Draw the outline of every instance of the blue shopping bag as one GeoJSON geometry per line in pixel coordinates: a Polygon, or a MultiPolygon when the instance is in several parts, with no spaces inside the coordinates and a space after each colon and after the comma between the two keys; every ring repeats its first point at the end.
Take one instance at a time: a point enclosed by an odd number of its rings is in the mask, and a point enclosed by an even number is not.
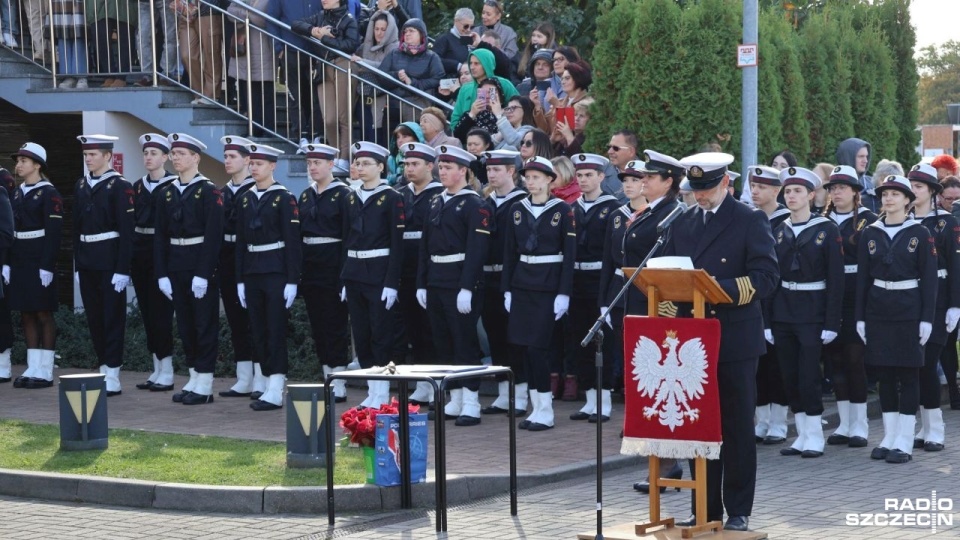
{"type": "MultiPolygon", "coordinates": [[[[374,466],[374,484],[381,486],[398,486],[401,482],[400,465],[402,457],[399,432],[399,414],[381,414],[376,416],[375,446],[376,454],[374,466]]],[[[410,442],[409,446],[411,483],[421,483],[426,481],[428,442],[428,436],[427,415],[422,413],[409,414],[409,422],[410,442]]]]}

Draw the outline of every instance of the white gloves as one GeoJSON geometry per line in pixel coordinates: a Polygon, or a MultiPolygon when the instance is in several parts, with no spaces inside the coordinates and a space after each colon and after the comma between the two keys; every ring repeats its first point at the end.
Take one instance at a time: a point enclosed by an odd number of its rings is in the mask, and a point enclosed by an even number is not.
{"type": "Polygon", "coordinates": [[[208,283],[206,279],[195,276],[192,280],[191,289],[196,299],[202,299],[205,295],[207,291],[208,283]]]}
{"type": "Polygon", "coordinates": [[[505,310],[509,313],[511,308],[511,305],[512,295],[510,291],[504,293],[504,306],[505,310]]]}
{"type": "Polygon", "coordinates": [[[457,299],[457,308],[460,314],[470,314],[472,307],[472,300],[473,292],[469,290],[465,289],[461,289],[458,294],[457,299]]]}
{"type": "MultiPolygon", "coordinates": [[[[39,273],[41,284],[45,288],[50,286],[53,280],[53,273],[40,268],[39,273]]],[[[7,283],[9,283],[9,278],[7,274],[4,278],[7,283]]]]}
{"type": "Polygon", "coordinates": [[[767,342],[772,345],[774,345],[775,344],[771,329],[764,329],[764,337],[767,342]]]}
{"type": "Polygon", "coordinates": [[[602,316],[606,313],[604,319],[606,323],[611,329],[613,328],[609,312],[607,312],[608,308],[609,307],[605,306],[600,308],[600,313],[602,316]]]}
{"type": "Polygon", "coordinates": [[[932,330],[932,324],[928,322],[919,322],[919,333],[920,345],[924,346],[930,337],[932,330]]]}
{"type": "Polygon", "coordinates": [[[248,308],[247,307],[245,295],[245,283],[238,283],[237,288],[238,298],[239,302],[244,309],[248,308]]]}
{"type": "Polygon", "coordinates": [[[78,286],[80,283],[79,272],[75,270],[74,275],[75,282],[78,286]]]}
{"type": "Polygon", "coordinates": [[[158,287],[161,292],[170,300],[172,300],[172,285],[170,279],[166,277],[158,279],[158,287]]]}
{"type": "Polygon", "coordinates": [[[856,330],[862,341],[866,344],[865,327],[865,321],[856,321],[856,330]]]}
{"type": "Polygon", "coordinates": [[[427,289],[416,289],[416,298],[420,306],[425,310],[427,306],[427,289]]]}
{"type": "Polygon", "coordinates": [[[385,307],[388,311],[392,308],[395,303],[397,299],[398,291],[395,289],[384,287],[381,297],[381,301],[385,301],[385,307]]]}
{"type": "Polygon", "coordinates": [[[946,316],[946,328],[948,333],[953,331],[957,326],[960,319],[960,308],[951,307],[947,309],[946,316]]]}
{"type": "Polygon", "coordinates": [[[286,309],[290,309],[297,295],[297,288],[298,288],[296,284],[286,284],[283,291],[284,298],[286,302],[285,307],[286,309]]]}
{"type": "Polygon", "coordinates": [[[838,335],[837,332],[826,330],[821,331],[821,339],[823,344],[825,345],[829,344],[836,339],[838,335]]]}
{"type": "Polygon", "coordinates": [[[2,278],[4,282],[4,284],[9,284],[10,280],[10,266],[6,265],[2,265],[2,271],[0,271],[0,274],[2,274],[2,278]]]}
{"type": "Polygon", "coordinates": [[[129,284],[130,280],[130,276],[115,273],[112,277],[111,284],[113,285],[116,292],[119,293],[123,292],[129,284]]]}
{"type": "Polygon", "coordinates": [[[569,308],[569,301],[570,299],[568,295],[560,294],[556,296],[554,303],[554,308],[555,320],[559,320],[564,314],[566,314],[569,308]]]}
{"type": "Polygon", "coordinates": [[[341,290],[340,297],[341,302],[346,302],[347,300],[347,295],[345,286],[343,286],[341,290]]]}

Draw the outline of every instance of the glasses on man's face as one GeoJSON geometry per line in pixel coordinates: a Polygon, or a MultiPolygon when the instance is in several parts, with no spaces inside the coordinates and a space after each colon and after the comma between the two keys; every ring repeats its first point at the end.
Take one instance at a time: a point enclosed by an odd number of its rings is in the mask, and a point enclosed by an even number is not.
{"type": "Polygon", "coordinates": [[[521,107],[514,105],[503,108],[503,112],[511,113],[515,111],[521,107]]]}
{"type": "Polygon", "coordinates": [[[553,63],[562,62],[566,60],[566,58],[561,56],[560,56],[552,58],[553,63]]]}
{"type": "Polygon", "coordinates": [[[354,161],[354,166],[361,168],[371,167],[376,165],[376,162],[370,161],[354,161]]]}
{"type": "Polygon", "coordinates": [[[618,152],[623,149],[634,148],[631,146],[626,146],[608,145],[608,151],[618,152]]]}
{"type": "Polygon", "coordinates": [[[529,140],[526,140],[522,141],[521,145],[524,147],[531,147],[534,145],[533,141],[528,139],[529,140]]]}

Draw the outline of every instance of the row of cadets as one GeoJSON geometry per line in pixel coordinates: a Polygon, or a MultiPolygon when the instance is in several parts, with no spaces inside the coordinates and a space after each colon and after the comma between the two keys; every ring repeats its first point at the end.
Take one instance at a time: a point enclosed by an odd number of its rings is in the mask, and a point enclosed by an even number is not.
{"type": "Polygon", "coordinates": [[[827,445],[844,445],[857,448],[867,447],[869,431],[866,402],[867,398],[867,382],[864,361],[864,343],[857,333],[855,311],[859,245],[864,229],[876,221],[877,215],[860,204],[860,192],[864,189],[854,168],[849,166],[839,166],[834,168],[825,186],[829,193],[830,202],[823,214],[837,224],[842,239],[845,281],[841,309],[841,324],[838,338],[824,346],[824,361],[830,362],[840,421],[837,429],[826,439],[827,445]]]}
{"type": "Polygon", "coordinates": [[[826,217],[812,215],[811,204],[820,181],[818,174],[805,168],[791,167],[780,171],[779,176],[790,218],[782,222],[773,232],[781,280],[770,301],[763,304],[768,308],[764,314],[766,340],[775,347],[785,390],[790,406],[794,413],[798,436],[791,446],[780,450],[782,456],[800,455],[805,458],[822,457],[825,443],[821,421],[823,409],[820,362],[822,346],[835,340],[839,331],[844,282],[842,242],[838,227],[826,217]]]}
{"type": "MultiPolygon", "coordinates": [[[[79,179],[75,188],[74,239],[75,278],[78,284],[100,372],[105,375],[106,396],[114,396],[122,393],[119,374],[123,359],[126,312],[126,289],[130,282],[134,226],[134,196],[131,184],[111,167],[114,144],[118,137],[97,134],[78,136],[88,174],[79,179]]],[[[52,362],[52,352],[48,361],[45,356],[43,362],[52,362]]]]}
{"type": "MultiPolygon", "coordinates": [[[[564,336],[564,348],[574,354],[577,359],[576,374],[578,386],[585,389],[586,404],[581,410],[570,415],[571,420],[587,420],[592,423],[609,421],[612,409],[613,367],[612,357],[606,357],[603,366],[601,396],[596,395],[595,343],[585,348],[580,346],[580,342],[589,331],[595,319],[600,287],[600,276],[608,221],[620,205],[615,196],[602,193],[601,182],[604,177],[603,172],[609,163],[608,159],[595,154],[580,154],[573,157],[576,176],[582,195],[573,206],[577,238],[576,256],[571,310],[564,336]]],[[[615,343],[613,336],[605,336],[604,343],[608,340],[615,343]]]]}
{"type": "MultiPolygon", "coordinates": [[[[926,164],[917,164],[907,174],[915,197],[913,213],[934,237],[937,254],[937,283],[936,307],[931,335],[924,349],[924,364],[920,371],[920,406],[921,428],[914,438],[913,448],[928,451],[942,451],[945,437],[945,427],[940,406],[941,391],[937,369],[942,350],[948,342],[948,334],[955,329],[960,318],[960,228],[955,217],[938,206],[936,196],[943,188],[938,179],[936,169],[926,164]]],[[[955,346],[955,342],[950,341],[950,346],[955,346]]]]}
{"type": "Polygon", "coordinates": [[[491,405],[482,409],[481,414],[507,414],[511,405],[517,415],[525,414],[528,403],[528,388],[527,375],[524,369],[523,350],[508,340],[508,323],[509,313],[505,310],[501,288],[505,242],[509,227],[512,205],[528,194],[516,185],[515,176],[520,155],[518,151],[494,150],[485,154],[488,183],[493,190],[487,198],[487,205],[491,215],[489,248],[484,270],[484,293],[482,323],[487,335],[493,365],[509,367],[514,374],[515,390],[515,400],[512,405],[509,401],[509,383],[505,376],[498,380],[498,396],[491,405]]]}
{"type": "Polygon", "coordinates": [[[251,345],[251,329],[249,313],[241,305],[238,295],[236,267],[236,249],[237,221],[241,196],[255,185],[254,179],[249,175],[250,153],[248,147],[253,142],[242,137],[228,136],[220,139],[223,146],[224,168],[230,178],[221,191],[223,199],[223,241],[221,245],[218,264],[219,290],[230,331],[237,382],[228,390],[219,392],[220,397],[247,397],[257,400],[266,389],[266,379],[263,375],[261,365],[262,359],[254,355],[255,351],[251,345]]]}
{"type": "Polygon", "coordinates": [[[550,390],[550,366],[551,344],[556,321],[568,312],[573,285],[574,264],[576,259],[576,235],[573,211],[569,205],[551,195],[548,184],[557,177],[550,160],[537,156],[528,159],[520,171],[530,196],[511,205],[509,227],[505,239],[503,269],[501,281],[505,308],[510,314],[508,325],[508,338],[512,344],[524,347],[524,367],[527,375],[532,412],[518,427],[531,431],[549,430],[554,426],[553,395],[550,390]]]}
{"type": "MultiPolygon", "coordinates": [[[[359,362],[362,368],[388,365],[394,346],[396,317],[390,311],[397,301],[403,257],[404,205],[401,195],[389,187],[384,177],[389,150],[371,142],[354,143],[354,160],[362,185],[348,196],[348,218],[350,226],[345,240],[346,256],[341,275],[344,285],[340,297],[347,302],[352,332],[359,362]]],[[[376,408],[389,402],[390,381],[368,381],[368,395],[360,405],[376,408]]]]}
{"type": "Polygon", "coordinates": [[[154,133],[146,133],[139,138],[146,174],[134,183],[134,222],[132,280],[136,294],[137,303],[144,325],[148,351],[152,356],[154,370],[145,382],[136,385],[137,389],[155,391],[169,391],[173,389],[173,302],[160,291],[155,275],[154,254],[154,239],[156,224],[156,202],[164,187],[178,178],[164,169],[170,153],[169,143],[166,136],[154,133]]]}
{"type": "Polygon", "coordinates": [[[206,148],[204,143],[185,133],[173,133],[168,136],[172,165],[178,176],[157,194],[156,225],[154,239],[156,280],[160,291],[172,301],[179,333],[190,378],[181,391],[172,396],[173,402],[189,405],[213,403],[213,378],[218,351],[219,319],[219,298],[215,292],[218,288],[217,269],[221,242],[223,238],[223,197],[216,185],[198,171],[202,153],[206,148]]]}
{"type": "MultiPolygon", "coordinates": [[[[307,171],[312,183],[301,195],[299,201],[303,259],[300,293],[304,300],[315,344],[315,349],[325,377],[346,370],[349,360],[348,306],[339,298],[343,283],[340,274],[345,256],[343,239],[347,236],[350,225],[348,221],[350,187],[333,177],[333,169],[338,150],[331,146],[319,144],[306,144],[300,147],[306,159],[307,171]]],[[[346,380],[334,380],[334,402],[346,402],[346,380]]]]}
{"type": "Polygon", "coordinates": [[[883,210],[883,216],[865,229],[859,243],[855,314],[857,331],[865,344],[867,364],[875,367],[879,378],[879,390],[884,436],[879,445],[871,453],[871,458],[885,460],[890,463],[905,463],[912,459],[916,414],[919,403],[919,373],[924,364],[924,347],[931,335],[936,307],[937,279],[937,251],[934,238],[921,223],[910,218],[907,210],[915,199],[909,179],[891,174],[876,188],[883,210]]]}
{"type": "MultiPolygon", "coordinates": [[[[786,439],[787,431],[787,416],[789,403],[783,385],[779,363],[775,346],[767,344],[765,353],[760,356],[756,378],[757,384],[757,400],[755,434],[756,442],[770,445],[783,443],[786,439]]],[[[772,230],[776,230],[779,225],[790,216],[790,210],[777,201],[782,187],[779,175],[780,170],[770,167],[757,165],[749,168],[749,179],[750,197],[754,206],[764,212],[767,216],[772,230]]],[[[769,305],[773,298],[767,298],[762,301],[765,313],[769,314],[769,305]]],[[[765,321],[765,328],[770,328],[770,323],[765,321]]]]}
{"type": "MultiPolygon", "coordinates": [[[[54,274],[61,241],[63,209],[62,197],[46,177],[47,165],[45,148],[29,141],[10,157],[16,161],[16,173],[24,182],[13,192],[12,201],[8,201],[7,186],[0,186],[0,210],[11,209],[12,231],[7,231],[7,216],[0,212],[0,238],[5,243],[9,242],[8,233],[12,233],[13,243],[5,250],[6,256],[2,272],[4,283],[3,296],[9,307],[4,314],[8,318],[10,310],[20,310],[27,349],[27,370],[14,381],[14,386],[33,389],[51,387],[53,382],[54,353],[57,333],[54,316],[58,302],[54,274]]],[[[10,351],[13,337],[11,332],[9,336],[4,334],[0,359],[0,382],[10,382],[10,351]]]]}
{"type": "MultiPolygon", "coordinates": [[[[410,344],[415,365],[435,363],[434,338],[428,313],[417,297],[418,266],[420,257],[421,241],[430,210],[432,198],[443,191],[443,186],[434,179],[436,171],[436,151],[428,145],[417,143],[407,143],[404,148],[404,175],[409,183],[399,190],[403,200],[405,218],[403,263],[399,291],[399,303],[402,319],[398,326],[403,345],[410,344]]],[[[409,398],[413,404],[428,405],[434,401],[433,386],[421,380],[409,398]]]]}
{"type": "Polygon", "coordinates": [[[264,145],[250,144],[245,146],[250,154],[250,172],[255,181],[255,188],[249,189],[240,196],[237,219],[236,266],[238,298],[242,306],[249,310],[252,344],[256,352],[253,357],[261,359],[261,372],[267,379],[266,390],[249,406],[256,411],[269,411],[281,408],[288,364],[287,336],[287,313],[296,298],[301,272],[302,257],[299,212],[296,198],[286,187],[276,182],[273,175],[281,150],[264,145]]]}

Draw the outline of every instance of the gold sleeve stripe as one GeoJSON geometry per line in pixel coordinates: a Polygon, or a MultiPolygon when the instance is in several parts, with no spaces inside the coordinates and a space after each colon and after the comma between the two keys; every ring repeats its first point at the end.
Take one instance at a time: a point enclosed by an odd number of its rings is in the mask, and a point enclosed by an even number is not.
{"type": "Polygon", "coordinates": [[[738,305],[744,305],[751,302],[756,292],[748,276],[742,276],[737,278],[736,277],[739,293],[739,298],[738,305]]]}
{"type": "Polygon", "coordinates": [[[671,302],[660,302],[658,305],[658,316],[665,317],[676,317],[677,313],[677,307],[675,303],[671,302]]]}

